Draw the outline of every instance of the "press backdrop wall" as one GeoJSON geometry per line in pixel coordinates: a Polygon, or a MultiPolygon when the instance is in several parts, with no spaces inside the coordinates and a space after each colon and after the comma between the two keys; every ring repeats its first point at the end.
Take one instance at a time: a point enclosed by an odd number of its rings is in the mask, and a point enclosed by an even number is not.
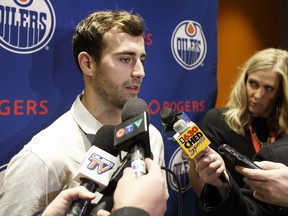
{"type": "MultiPolygon", "coordinates": [[[[180,1],[128,0],[80,0],[59,1],[53,0],[0,0],[0,149],[0,182],[3,177],[8,162],[37,132],[46,127],[63,113],[69,109],[77,94],[81,92],[83,88],[82,77],[76,67],[71,50],[71,38],[76,24],[90,13],[96,10],[111,9],[123,9],[130,10],[143,16],[147,25],[145,36],[146,51],[148,55],[145,67],[146,76],[139,97],[143,98],[149,106],[152,122],[161,132],[162,127],[159,117],[159,112],[166,107],[170,107],[176,112],[185,112],[195,123],[199,123],[205,112],[215,105],[217,90],[216,72],[217,64],[217,0],[184,0],[180,1]]],[[[177,144],[169,139],[171,134],[163,134],[165,145],[165,154],[166,166],[174,171],[181,184],[181,190],[183,194],[183,215],[197,215],[196,200],[188,181],[187,171],[188,163],[182,156],[181,150],[177,144]]],[[[176,215],[178,206],[177,184],[168,174],[169,197],[167,215],[176,215]]]]}

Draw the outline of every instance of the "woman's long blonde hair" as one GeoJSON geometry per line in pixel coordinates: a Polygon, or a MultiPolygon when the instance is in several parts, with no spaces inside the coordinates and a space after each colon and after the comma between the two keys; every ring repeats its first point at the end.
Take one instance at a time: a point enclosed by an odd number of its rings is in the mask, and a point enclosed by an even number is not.
{"type": "Polygon", "coordinates": [[[270,70],[274,73],[278,73],[281,81],[280,84],[280,96],[277,102],[272,115],[268,119],[269,124],[274,128],[277,135],[288,136],[288,52],[284,50],[272,48],[268,48],[263,50],[256,53],[248,59],[240,70],[240,74],[233,87],[227,102],[226,107],[228,107],[228,111],[224,113],[226,122],[232,130],[239,134],[244,134],[244,128],[248,123],[251,116],[247,108],[246,82],[248,75],[254,72],[261,70],[270,70]]]}

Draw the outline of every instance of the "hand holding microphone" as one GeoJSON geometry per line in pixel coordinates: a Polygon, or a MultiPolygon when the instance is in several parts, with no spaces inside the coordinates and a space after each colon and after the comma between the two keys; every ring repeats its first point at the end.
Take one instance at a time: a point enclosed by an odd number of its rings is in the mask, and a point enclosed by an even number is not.
{"type": "Polygon", "coordinates": [[[224,185],[224,182],[227,182],[227,180],[223,181],[224,176],[224,172],[226,169],[224,161],[222,157],[216,151],[209,147],[208,147],[203,151],[203,155],[197,155],[194,159],[195,165],[195,169],[202,180],[206,183],[214,186],[219,187],[224,185]]]}
{"type": "Polygon", "coordinates": [[[194,122],[190,121],[188,123],[182,119],[180,119],[174,124],[173,129],[177,132],[174,136],[175,139],[189,158],[189,160],[194,159],[195,165],[195,169],[199,175],[206,183],[215,181],[211,178],[216,177],[215,183],[216,182],[215,186],[220,185],[228,181],[228,175],[225,176],[224,172],[226,169],[225,164],[222,158],[219,154],[209,147],[211,143],[210,141],[201,130],[194,122]],[[217,164],[214,163],[214,158],[217,164]],[[208,162],[206,158],[210,159],[208,162]],[[212,170],[208,169],[212,167],[212,170]],[[212,173],[214,175],[208,175],[212,173]]]}
{"type": "MultiPolygon", "coordinates": [[[[81,186],[83,186],[91,192],[95,193],[94,192],[103,190],[108,184],[112,175],[117,167],[117,156],[119,151],[115,150],[113,145],[114,137],[113,139],[114,131],[114,126],[110,125],[103,125],[97,132],[94,139],[91,147],[86,154],[86,156],[80,167],[79,172],[75,175],[74,179],[79,182],[81,186]]],[[[66,216],[80,216],[85,215],[87,209],[90,201],[79,199],[72,203],[72,204],[66,216]]]]}
{"type": "MultiPolygon", "coordinates": [[[[212,183],[216,185],[220,185],[228,181],[228,180],[223,171],[225,170],[225,166],[224,162],[220,165],[216,163],[212,164],[215,160],[208,160],[213,155],[211,150],[209,146],[211,142],[210,141],[196,124],[190,120],[186,113],[176,114],[170,111],[168,108],[166,112],[162,111],[161,119],[162,123],[166,122],[170,122],[168,126],[165,128],[171,128],[171,121],[173,124],[173,130],[177,133],[172,136],[182,149],[184,157],[189,161],[189,173],[188,171],[189,178],[194,190],[198,197],[200,197],[204,186],[207,181],[212,183]],[[210,161],[214,169],[208,169],[207,164],[210,164],[210,161]],[[209,176],[209,172],[213,174],[209,176]]],[[[219,154],[219,159],[223,161],[219,154]]],[[[217,154],[216,152],[213,153],[217,154]]]]}
{"type": "Polygon", "coordinates": [[[107,187],[100,192],[104,195],[99,201],[96,207],[92,211],[90,215],[102,209],[110,211],[112,207],[113,203],[112,197],[119,180],[122,176],[123,171],[127,166],[132,166],[137,177],[146,174],[146,168],[144,158],[148,157],[152,158],[152,154],[150,148],[150,144],[149,131],[148,127],[150,122],[149,116],[148,107],[145,101],[138,98],[128,100],[123,108],[122,117],[122,123],[116,126],[113,132],[113,136],[112,136],[114,144],[114,148],[119,151],[124,151],[128,153],[121,162],[119,166],[116,171],[114,171],[109,183],[107,187]]]}
{"type": "MultiPolygon", "coordinates": [[[[144,211],[151,216],[163,216],[166,210],[166,203],[168,196],[166,189],[165,179],[164,178],[161,171],[160,166],[149,158],[145,158],[148,173],[140,178],[137,178],[133,169],[129,167],[124,170],[123,177],[120,179],[116,189],[114,197],[115,205],[111,214],[109,212],[100,210],[97,214],[98,215],[119,215],[125,211],[125,215],[138,215],[139,211],[143,214],[144,211]],[[139,209],[135,212],[135,208],[139,209]]],[[[90,200],[94,198],[95,194],[90,192],[82,186],[71,188],[64,190],[48,205],[42,215],[45,216],[54,216],[56,215],[61,216],[65,215],[66,210],[72,201],[80,198],[90,200]]]]}
{"type": "Polygon", "coordinates": [[[41,216],[56,216],[54,215],[62,216],[66,215],[66,213],[72,202],[79,199],[84,200],[90,201],[94,199],[96,197],[95,193],[93,193],[88,190],[83,186],[79,186],[79,187],[70,188],[62,191],[60,193],[47,207],[43,213],[42,212],[41,216]]]}
{"type": "Polygon", "coordinates": [[[149,158],[145,158],[145,163],[147,167],[147,173],[139,178],[137,178],[133,169],[129,167],[124,170],[122,178],[119,181],[116,189],[114,195],[114,209],[119,209],[128,206],[139,208],[144,210],[148,212],[152,216],[160,216],[165,214],[166,208],[166,203],[168,196],[166,188],[165,180],[162,174],[160,166],[149,158]]]}

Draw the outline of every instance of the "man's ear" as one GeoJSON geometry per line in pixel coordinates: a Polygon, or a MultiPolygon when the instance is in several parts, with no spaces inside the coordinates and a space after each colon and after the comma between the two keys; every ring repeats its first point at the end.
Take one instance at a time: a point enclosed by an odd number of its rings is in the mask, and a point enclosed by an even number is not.
{"type": "Polygon", "coordinates": [[[86,52],[80,52],[78,56],[78,61],[82,72],[87,75],[92,76],[92,69],[93,65],[92,64],[93,60],[91,56],[86,52]]]}

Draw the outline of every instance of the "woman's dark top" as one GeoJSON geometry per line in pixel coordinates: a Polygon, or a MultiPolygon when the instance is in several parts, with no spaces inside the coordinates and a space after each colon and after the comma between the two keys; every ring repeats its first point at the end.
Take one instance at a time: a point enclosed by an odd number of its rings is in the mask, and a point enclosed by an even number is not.
{"type": "MultiPolygon", "coordinates": [[[[230,185],[230,190],[226,199],[221,202],[215,187],[207,184],[206,185],[201,197],[201,206],[205,210],[205,215],[214,216],[256,216],[288,216],[288,208],[269,204],[256,200],[253,196],[253,192],[247,184],[246,187],[240,189],[237,184],[232,177],[232,181],[230,185]]],[[[262,161],[264,160],[282,163],[288,166],[288,138],[282,138],[273,143],[266,146],[261,149],[255,156],[252,160],[258,161],[262,161]]]]}
{"type": "MultiPolygon", "coordinates": [[[[233,131],[227,124],[224,119],[223,113],[228,110],[225,108],[213,108],[207,112],[200,124],[200,128],[210,141],[211,142],[210,146],[216,151],[221,144],[227,144],[236,150],[250,159],[254,156],[255,152],[250,133],[248,127],[244,128],[245,135],[240,135],[233,131]]],[[[252,124],[254,130],[261,141],[265,142],[269,136],[268,129],[265,118],[254,118],[252,124]]],[[[223,157],[227,169],[232,176],[240,187],[244,186],[243,176],[238,173],[235,169],[233,164],[227,159],[223,157]]]]}

